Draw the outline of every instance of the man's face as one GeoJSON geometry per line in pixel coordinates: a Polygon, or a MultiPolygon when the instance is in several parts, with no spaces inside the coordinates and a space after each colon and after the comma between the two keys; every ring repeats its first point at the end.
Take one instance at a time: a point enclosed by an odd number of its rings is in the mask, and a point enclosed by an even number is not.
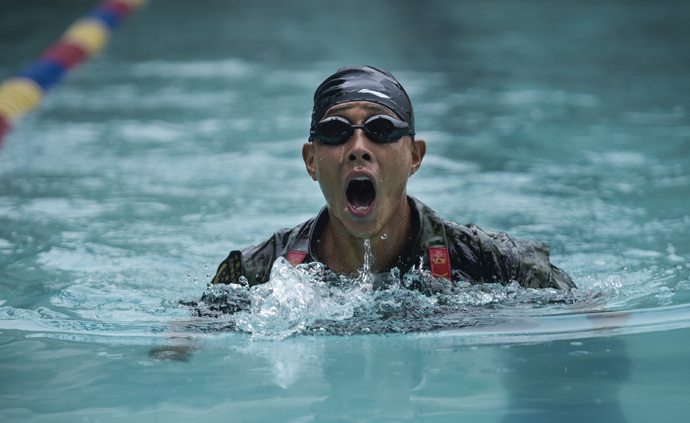
{"type": "MultiPolygon", "coordinates": [[[[387,144],[377,144],[370,140],[362,129],[358,128],[345,143],[338,145],[326,145],[316,141],[303,145],[303,156],[308,172],[313,179],[319,183],[332,215],[350,234],[359,238],[368,238],[390,229],[396,229],[396,224],[402,210],[407,210],[406,187],[409,176],[416,172],[421,164],[426,148],[423,140],[412,140],[407,136],[387,144]]],[[[398,118],[390,109],[372,102],[361,101],[341,104],[330,108],[321,120],[334,116],[345,118],[353,124],[362,124],[370,117],[383,114],[398,118]]]]}

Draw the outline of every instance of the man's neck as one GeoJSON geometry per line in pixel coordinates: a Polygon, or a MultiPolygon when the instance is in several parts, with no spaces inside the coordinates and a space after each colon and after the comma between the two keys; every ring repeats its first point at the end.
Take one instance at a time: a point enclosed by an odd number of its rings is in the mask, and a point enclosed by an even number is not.
{"type": "MultiPolygon", "coordinates": [[[[345,275],[356,274],[358,269],[363,268],[364,264],[365,248],[364,244],[365,238],[356,237],[349,233],[341,223],[331,215],[327,224],[322,233],[318,235],[316,251],[317,259],[325,264],[332,270],[345,275]]],[[[370,238],[371,250],[374,260],[371,266],[371,271],[375,273],[383,271],[409,244],[415,236],[411,210],[406,195],[399,208],[389,221],[376,234],[372,234],[370,238]]]]}

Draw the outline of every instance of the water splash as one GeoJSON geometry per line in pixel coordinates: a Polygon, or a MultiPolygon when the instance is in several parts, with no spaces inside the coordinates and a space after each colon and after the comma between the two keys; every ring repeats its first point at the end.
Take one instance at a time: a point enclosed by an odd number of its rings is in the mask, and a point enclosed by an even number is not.
{"type": "Polygon", "coordinates": [[[319,263],[302,264],[294,267],[282,258],[274,262],[269,283],[251,287],[234,284],[210,286],[199,301],[189,303],[197,316],[217,318],[223,316],[222,323],[213,328],[250,333],[254,339],[281,339],[299,334],[328,335],[377,334],[421,332],[499,323],[510,320],[519,314],[550,313],[558,314],[599,307],[609,299],[619,294],[620,280],[604,281],[599,288],[577,290],[568,292],[551,289],[523,289],[516,281],[508,285],[457,283],[444,279],[436,279],[427,271],[416,269],[402,276],[397,269],[387,273],[375,274],[370,271],[371,261],[367,262],[357,278],[336,275],[319,263]]]}
{"type": "Polygon", "coordinates": [[[287,260],[281,258],[274,263],[269,282],[252,288],[249,292],[250,308],[235,314],[235,323],[238,330],[251,333],[257,337],[273,339],[281,339],[294,334],[303,332],[318,318],[336,320],[346,319],[353,316],[352,302],[346,300],[346,292],[329,290],[326,284],[320,277],[323,273],[322,264],[314,263],[293,268],[287,260]]]}
{"type": "Polygon", "coordinates": [[[359,275],[358,279],[364,284],[370,284],[372,279],[371,267],[375,259],[371,251],[371,242],[368,238],[364,240],[364,247],[363,268],[358,271],[359,275]]]}

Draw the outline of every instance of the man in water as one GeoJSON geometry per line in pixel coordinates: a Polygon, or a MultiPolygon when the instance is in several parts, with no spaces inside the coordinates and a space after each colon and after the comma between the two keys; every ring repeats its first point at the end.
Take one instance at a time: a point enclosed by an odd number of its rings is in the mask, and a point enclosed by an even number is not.
{"type": "Polygon", "coordinates": [[[428,207],[406,193],[408,178],[419,170],[426,152],[426,141],[415,138],[413,107],[402,85],[389,72],[367,66],[343,67],[325,80],[315,92],[309,141],[301,149],[307,172],[319,184],[327,203],[317,216],[291,229],[281,229],[259,246],[233,252],[221,263],[213,280],[214,284],[242,283],[246,279],[250,286],[268,282],[273,262],[282,256],[293,265],[318,261],[337,274],[354,275],[365,265],[365,247],[369,247],[374,260],[369,266],[372,273],[390,272],[396,267],[402,276],[411,271],[429,271],[435,278],[476,283],[509,283],[516,280],[522,287],[569,289],[576,287],[568,275],[549,262],[549,245],[539,242],[516,240],[501,232],[486,232],[473,225],[464,226],[444,220],[428,207]]]}

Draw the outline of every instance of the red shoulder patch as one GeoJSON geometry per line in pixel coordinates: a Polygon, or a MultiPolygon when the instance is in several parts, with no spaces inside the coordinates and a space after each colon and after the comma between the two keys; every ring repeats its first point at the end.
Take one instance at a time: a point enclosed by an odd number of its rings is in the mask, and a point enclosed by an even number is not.
{"type": "Polygon", "coordinates": [[[451,269],[448,249],[444,247],[429,247],[430,264],[432,275],[437,278],[443,277],[444,278],[450,279],[451,269]]]}
{"type": "Polygon", "coordinates": [[[307,253],[299,252],[295,251],[291,251],[287,254],[286,258],[289,263],[294,267],[295,267],[303,262],[307,255],[307,253]]]}

